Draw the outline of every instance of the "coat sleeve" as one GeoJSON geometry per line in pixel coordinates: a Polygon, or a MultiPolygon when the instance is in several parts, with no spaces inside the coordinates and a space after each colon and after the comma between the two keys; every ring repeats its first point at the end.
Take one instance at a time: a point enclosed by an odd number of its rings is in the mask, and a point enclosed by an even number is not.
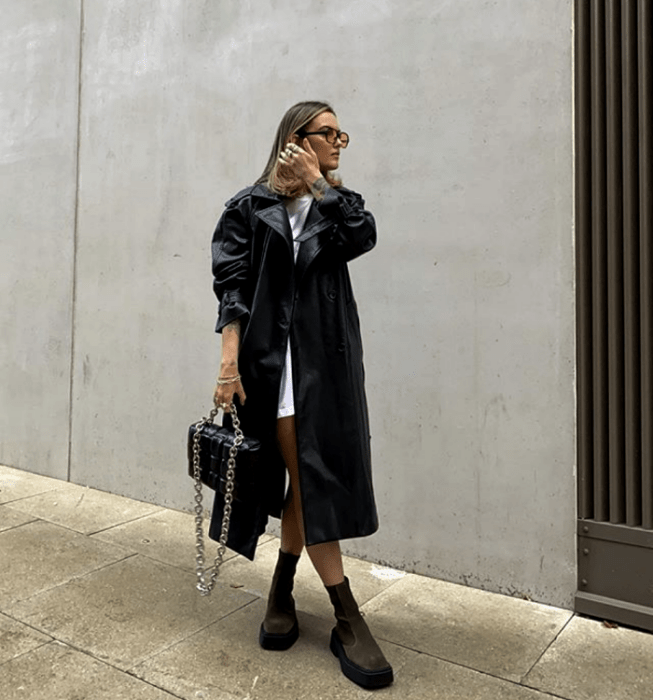
{"type": "Polygon", "coordinates": [[[219,302],[219,313],[215,330],[220,333],[226,325],[239,318],[244,325],[248,322],[250,313],[247,290],[249,281],[250,265],[251,230],[240,208],[231,199],[217,226],[212,241],[212,252],[213,288],[219,302]]]}
{"type": "Polygon", "coordinates": [[[323,199],[317,203],[318,210],[324,215],[334,219],[337,226],[335,226],[332,241],[336,255],[346,262],[351,260],[369,251],[375,246],[377,237],[376,226],[373,215],[364,208],[364,200],[358,193],[342,188],[335,189],[328,187],[323,199]]]}

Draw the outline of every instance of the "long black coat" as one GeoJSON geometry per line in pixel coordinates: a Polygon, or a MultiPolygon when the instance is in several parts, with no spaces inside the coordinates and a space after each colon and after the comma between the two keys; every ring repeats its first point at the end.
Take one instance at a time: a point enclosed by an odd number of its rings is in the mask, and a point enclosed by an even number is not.
{"type": "MultiPolygon", "coordinates": [[[[299,240],[301,244],[295,264],[291,228],[283,199],[259,184],[241,191],[227,203],[212,241],[214,289],[220,303],[217,331],[239,317],[241,324],[239,367],[247,399],[239,414],[245,434],[262,439],[271,451],[266,464],[265,498],[258,505],[235,504],[228,546],[252,559],[257,538],[264,530],[268,515],[281,515],[286,475],[275,438],[280,383],[289,336],[291,346],[301,499],[307,545],[372,534],[379,528],[372,483],[368,413],[364,387],[363,354],[358,315],[346,263],[373,248],[377,240],[374,218],[365,208],[361,196],[343,187],[328,190],[323,200],[313,202],[299,240]]],[[[216,524],[222,516],[222,498],[217,496],[211,537],[220,536],[216,524]]]]}

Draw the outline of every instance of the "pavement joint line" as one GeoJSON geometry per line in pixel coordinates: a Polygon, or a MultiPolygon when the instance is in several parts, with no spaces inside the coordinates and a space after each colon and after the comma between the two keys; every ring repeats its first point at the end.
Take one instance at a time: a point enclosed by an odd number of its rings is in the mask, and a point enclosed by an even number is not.
{"type": "MultiPolygon", "coordinates": [[[[41,647],[55,643],[69,648],[119,672],[127,675],[167,693],[173,697],[183,700],[182,696],[176,695],[166,688],[159,686],[136,675],[133,667],[126,669],[117,666],[107,659],[99,657],[89,650],[79,646],[68,640],[64,640],[49,632],[45,632],[41,629],[12,616],[4,611],[0,611],[11,619],[49,637],[50,639],[1,663],[0,667],[9,662],[33,652],[41,647]]],[[[191,638],[198,633],[227,618],[237,612],[260,599],[256,598],[233,610],[225,616],[218,618],[189,634],[176,640],[138,661],[136,665],[140,665],[181,643],[191,638]]]]}
{"type": "MultiPolygon", "coordinates": [[[[91,535],[97,533],[88,533],[77,530],[65,524],[39,516],[33,516],[34,519],[16,526],[19,527],[36,522],[42,522],[57,527],[61,528],[71,533],[85,537],[90,537],[91,535]]],[[[115,546],[122,549],[127,549],[125,546],[115,544],[115,546]]],[[[29,515],[30,514],[20,511],[19,512],[29,515]]],[[[7,530],[0,531],[1,534],[7,530]]],[[[112,543],[106,542],[105,544],[114,544],[112,543]]],[[[15,527],[7,529],[15,529],[15,527]]]]}
{"type": "Polygon", "coordinates": [[[0,669],[3,666],[32,653],[43,647],[59,641],[59,640],[52,638],[47,641],[45,641],[23,652],[21,652],[10,658],[0,663],[0,669]]]}
{"type": "Polygon", "coordinates": [[[104,528],[99,529],[99,530],[87,533],[81,533],[90,537],[110,530],[125,525],[136,522],[140,520],[148,518],[158,514],[166,509],[157,506],[157,510],[153,511],[153,512],[131,518],[118,523],[113,524],[104,528]]]}
{"type": "Polygon", "coordinates": [[[0,530],[0,537],[4,533],[9,532],[13,530],[21,527],[41,520],[41,519],[36,517],[32,520],[30,520],[10,526],[0,530]]]}
{"type": "MultiPolygon", "coordinates": [[[[122,674],[128,675],[133,678],[148,685],[150,685],[166,693],[172,697],[183,700],[183,698],[173,693],[169,690],[156,685],[146,680],[135,675],[128,669],[121,668],[115,665],[108,660],[97,656],[88,650],[78,646],[71,642],[53,638],[51,641],[39,646],[45,646],[45,644],[57,643],[73,650],[89,658],[122,674]]],[[[28,654],[35,649],[33,649],[24,653],[28,654]]]]}
{"type": "Polygon", "coordinates": [[[59,490],[64,487],[57,486],[37,493],[32,493],[26,496],[24,496],[0,503],[0,506],[8,505],[8,506],[30,498],[54,491],[59,490]]]}
{"type": "MultiPolygon", "coordinates": [[[[10,602],[11,607],[17,604],[22,603],[38,596],[57,589],[77,580],[80,580],[89,575],[102,570],[110,566],[118,564],[139,555],[137,552],[133,552],[120,559],[103,564],[96,568],[78,575],[73,575],[64,581],[49,587],[45,588],[34,593],[25,598],[19,598],[15,599],[10,602]]],[[[52,636],[49,632],[35,626],[34,629],[42,633],[52,636]]],[[[5,609],[0,609],[1,614],[10,615],[5,609]]],[[[23,624],[28,624],[18,618],[12,618],[23,624]]]]}
{"type": "Polygon", "coordinates": [[[176,698],[179,700],[184,700],[183,696],[175,694],[169,689],[162,686],[158,685],[151,681],[138,676],[130,670],[120,671],[140,682],[148,685],[167,694],[172,698],[176,698]]]}
{"type": "MultiPolygon", "coordinates": [[[[519,683],[525,685],[524,682],[526,678],[540,661],[547,652],[558,639],[559,637],[572,621],[576,615],[570,611],[570,614],[567,620],[554,637],[541,653],[536,660],[529,669],[522,677],[519,683]]],[[[530,687],[529,685],[524,687],[530,687]]]]}
{"type": "Polygon", "coordinates": [[[136,665],[125,669],[119,669],[136,677],[135,668],[160,655],[180,644],[190,639],[196,635],[206,630],[212,626],[226,619],[235,613],[254,603],[260,599],[256,598],[246,603],[222,617],[218,618],[195,630],[189,634],[173,641],[139,660],[136,665]]]}
{"type": "Polygon", "coordinates": [[[46,644],[56,639],[52,634],[44,632],[40,629],[36,627],[32,624],[19,619],[10,613],[3,610],[1,610],[0,613],[6,617],[23,626],[28,627],[34,631],[45,636],[50,637],[49,641],[43,643],[46,644]]]}

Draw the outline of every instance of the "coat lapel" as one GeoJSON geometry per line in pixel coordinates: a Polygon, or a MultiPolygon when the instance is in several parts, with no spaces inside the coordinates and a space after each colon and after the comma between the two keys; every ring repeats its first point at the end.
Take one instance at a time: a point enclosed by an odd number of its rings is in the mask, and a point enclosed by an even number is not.
{"type": "Polygon", "coordinates": [[[329,235],[325,232],[333,226],[333,221],[321,214],[315,202],[313,202],[303,229],[297,239],[301,244],[299,250],[295,268],[296,276],[298,282],[312,261],[323,247],[329,235]]]}
{"type": "Polygon", "coordinates": [[[272,206],[256,212],[255,215],[268,226],[279,233],[285,239],[292,255],[293,247],[293,238],[287,211],[283,202],[278,202],[272,206]]]}

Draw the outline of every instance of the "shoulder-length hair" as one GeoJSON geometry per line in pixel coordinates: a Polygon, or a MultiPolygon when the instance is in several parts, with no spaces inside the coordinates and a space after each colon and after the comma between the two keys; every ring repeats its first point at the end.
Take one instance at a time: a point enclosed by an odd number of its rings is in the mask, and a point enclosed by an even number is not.
{"type": "MultiPolygon", "coordinates": [[[[257,184],[264,184],[271,191],[286,197],[294,198],[302,195],[310,191],[307,185],[301,180],[292,174],[290,170],[279,161],[279,156],[295,134],[320,114],[329,112],[335,115],[333,108],[327,102],[315,101],[305,101],[296,104],[289,108],[280,121],[268,161],[263,172],[257,181],[257,184]]],[[[332,188],[341,185],[341,181],[332,170],[325,174],[325,179],[332,188]]]]}

